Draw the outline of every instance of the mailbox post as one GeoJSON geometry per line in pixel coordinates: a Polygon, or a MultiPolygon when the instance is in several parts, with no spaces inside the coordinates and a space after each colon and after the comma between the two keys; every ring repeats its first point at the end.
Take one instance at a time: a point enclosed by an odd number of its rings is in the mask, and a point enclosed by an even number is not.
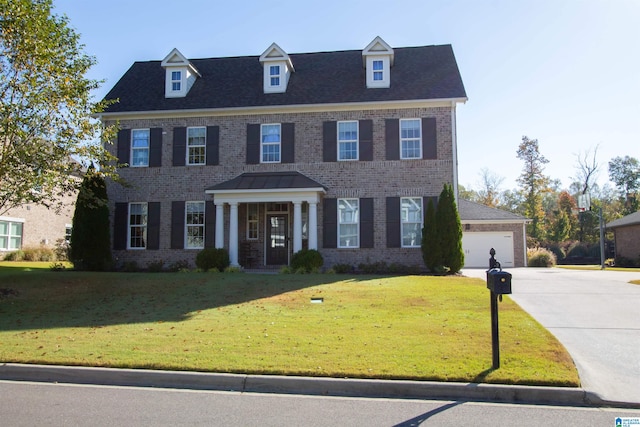
{"type": "Polygon", "coordinates": [[[502,271],[500,263],[495,258],[495,249],[491,248],[490,253],[491,257],[489,261],[489,270],[487,270],[487,287],[490,291],[491,311],[492,339],[492,368],[497,370],[500,366],[498,314],[498,297],[502,302],[502,294],[512,294],[511,283],[512,274],[502,271]]]}

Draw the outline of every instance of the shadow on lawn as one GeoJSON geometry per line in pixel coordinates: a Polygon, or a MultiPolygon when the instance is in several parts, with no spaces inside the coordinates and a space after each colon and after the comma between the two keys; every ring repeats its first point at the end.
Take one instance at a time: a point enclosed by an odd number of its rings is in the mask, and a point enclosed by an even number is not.
{"type": "Polygon", "coordinates": [[[346,280],[367,280],[364,276],[358,279],[347,276],[313,275],[182,273],[101,273],[40,271],[7,275],[2,275],[0,288],[11,290],[10,294],[0,298],[0,330],[5,331],[55,328],[60,327],[95,327],[122,324],[156,322],[172,322],[186,320],[201,310],[233,306],[323,284],[346,280]]]}

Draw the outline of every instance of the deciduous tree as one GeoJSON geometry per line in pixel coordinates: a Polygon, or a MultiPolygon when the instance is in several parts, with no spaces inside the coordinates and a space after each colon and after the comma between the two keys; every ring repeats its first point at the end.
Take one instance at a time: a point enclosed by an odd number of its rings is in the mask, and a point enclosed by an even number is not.
{"type": "Polygon", "coordinates": [[[524,135],[517,151],[517,157],[525,163],[521,174],[517,180],[521,187],[521,190],[524,196],[524,215],[532,220],[528,227],[528,235],[536,240],[540,240],[544,235],[544,229],[543,225],[545,213],[542,205],[543,194],[548,190],[550,181],[549,177],[543,174],[544,166],[549,161],[539,152],[539,145],[537,139],[530,139],[524,135]]]}
{"type": "Polygon", "coordinates": [[[616,184],[621,196],[625,202],[625,214],[635,213],[640,208],[640,204],[638,200],[637,194],[640,189],[640,162],[635,158],[628,156],[623,157],[616,157],[609,162],[608,168],[610,180],[616,184]]]}
{"type": "MultiPolygon", "coordinates": [[[[88,70],[95,63],[95,59],[83,53],[78,34],[69,25],[68,18],[51,14],[52,0],[0,0],[0,214],[11,208],[27,203],[34,203],[49,206],[61,206],[61,196],[73,193],[78,188],[79,161],[90,159],[99,163],[103,174],[111,175],[115,170],[108,165],[112,158],[103,147],[100,138],[103,131],[98,121],[92,119],[92,115],[102,110],[106,104],[92,102],[91,92],[99,86],[100,82],[85,77],[88,70]]],[[[113,136],[109,130],[102,135],[108,140],[113,136]]]]}

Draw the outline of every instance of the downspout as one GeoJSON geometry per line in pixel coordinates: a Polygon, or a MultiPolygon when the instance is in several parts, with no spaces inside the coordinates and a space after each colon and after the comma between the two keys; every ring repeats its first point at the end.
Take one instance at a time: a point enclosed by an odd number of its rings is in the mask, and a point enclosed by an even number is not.
{"type": "Polygon", "coordinates": [[[459,206],[458,195],[458,167],[457,144],[457,137],[456,110],[456,102],[451,100],[451,118],[452,140],[452,153],[453,171],[452,184],[456,205],[459,206]]]}
{"type": "Polygon", "coordinates": [[[523,237],[524,243],[523,241],[524,253],[524,267],[528,267],[527,250],[526,228],[526,222],[523,222],[522,227],[523,225],[523,237]]]}

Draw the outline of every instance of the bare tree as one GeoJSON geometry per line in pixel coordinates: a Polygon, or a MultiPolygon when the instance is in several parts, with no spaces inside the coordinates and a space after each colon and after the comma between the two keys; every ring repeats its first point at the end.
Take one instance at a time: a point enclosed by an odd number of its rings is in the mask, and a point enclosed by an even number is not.
{"type": "Polygon", "coordinates": [[[598,144],[593,151],[593,155],[591,155],[591,150],[590,148],[582,152],[575,154],[577,159],[576,170],[576,176],[572,178],[580,185],[580,194],[586,194],[593,186],[598,175],[599,169],[599,165],[597,161],[597,154],[599,146],[598,144]]]}
{"type": "Polygon", "coordinates": [[[504,178],[485,167],[480,170],[480,188],[478,191],[478,202],[487,206],[494,207],[498,207],[501,192],[500,187],[504,180],[504,178]]]}

